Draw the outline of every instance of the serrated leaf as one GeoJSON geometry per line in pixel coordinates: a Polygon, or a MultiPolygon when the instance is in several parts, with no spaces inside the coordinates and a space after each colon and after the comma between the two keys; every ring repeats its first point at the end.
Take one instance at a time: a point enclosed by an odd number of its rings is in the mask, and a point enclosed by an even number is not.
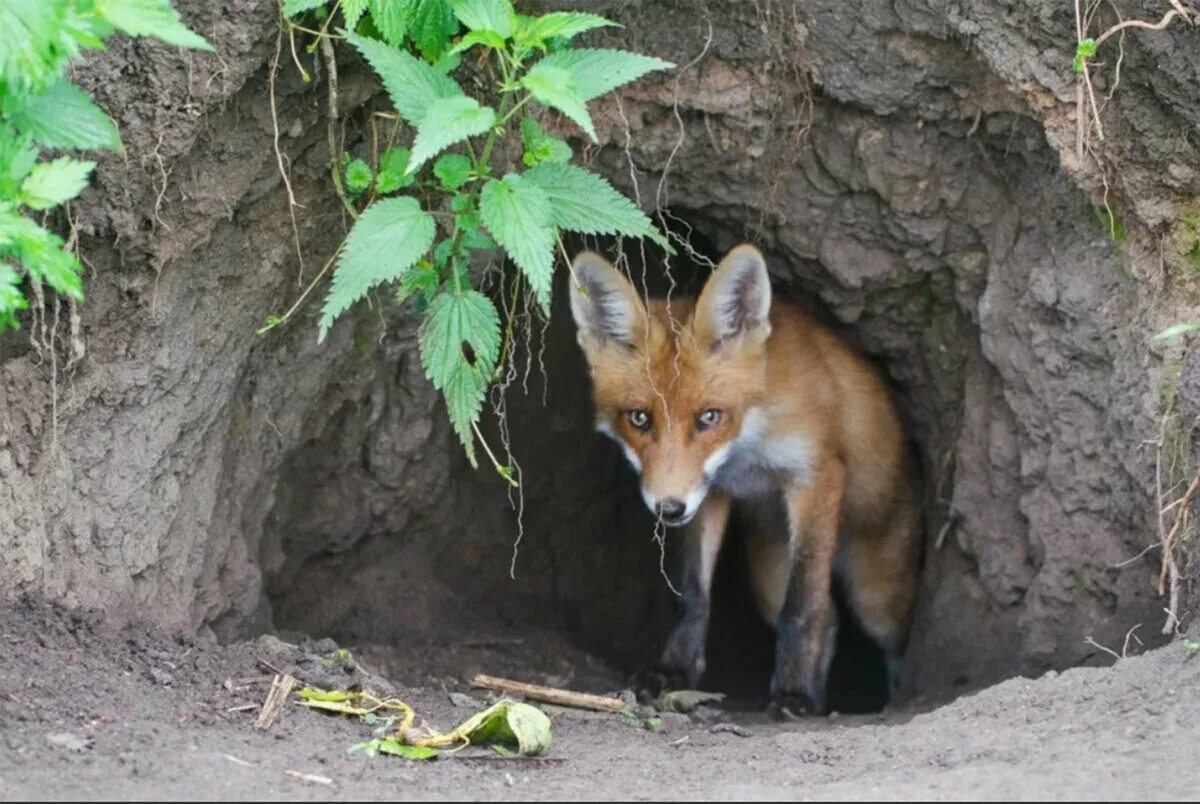
{"type": "Polygon", "coordinates": [[[0,211],[0,257],[11,257],[19,261],[26,274],[31,281],[47,284],[56,291],[82,300],[82,266],[74,255],[64,249],[64,241],[58,236],[44,229],[31,220],[13,211],[0,211]]]}
{"type": "Polygon", "coordinates": [[[575,78],[578,97],[583,101],[591,100],[629,82],[633,81],[652,71],[670,69],[676,65],[657,58],[631,52],[609,49],[571,49],[550,54],[536,63],[535,69],[540,66],[553,67],[565,70],[575,78]]]}
{"type": "Polygon", "coordinates": [[[534,118],[526,117],[522,119],[520,128],[523,150],[523,163],[531,167],[544,162],[569,162],[573,155],[570,147],[564,140],[545,134],[540,124],[534,118]]]}
{"type": "Polygon", "coordinates": [[[329,0],[284,0],[283,7],[284,15],[290,17],[295,16],[301,13],[315,9],[326,4],[329,0]]]}
{"type": "Polygon", "coordinates": [[[431,62],[437,62],[448,49],[450,38],[459,30],[459,24],[447,0],[408,0],[409,13],[409,34],[425,59],[431,62]]]}
{"type": "Polygon", "coordinates": [[[551,209],[550,220],[558,228],[585,234],[618,234],[650,238],[667,249],[669,245],[650,220],[633,202],[618,192],[602,177],[572,164],[556,163],[544,163],[529,169],[523,175],[528,182],[538,187],[548,200],[551,209]]]}
{"type": "Polygon", "coordinates": [[[361,159],[354,159],[347,163],[345,170],[345,179],[347,188],[353,193],[363,193],[370,185],[373,177],[370,166],[361,159]]]}
{"type": "Polygon", "coordinates": [[[17,130],[31,135],[38,144],[51,148],[98,149],[120,150],[121,143],[117,130],[111,119],[86,94],[63,76],[41,94],[30,99],[11,113],[10,120],[17,130]]]}
{"type": "Polygon", "coordinates": [[[456,97],[464,97],[462,90],[450,77],[437,71],[433,67],[408,53],[373,39],[363,37],[347,31],[342,32],[369,63],[380,77],[398,112],[409,124],[418,125],[435,101],[456,97]]]}
{"type": "Polygon", "coordinates": [[[576,77],[566,69],[548,64],[543,60],[531,69],[521,80],[521,84],[541,103],[561,111],[582,128],[594,143],[597,137],[576,77]]]}
{"type": "Polygon", "coordinates": [[[363,15],[366,11],[368,7],[368,0],[342,0],[341,7],[348,30],[355,30],[363,15]]]}
{"type": "Polygon", "coordinates": [[[318,340],[322,342],[334,320],[376,285],[397,279],[404,271],[429,250],[436,232],[435,221],[413,197],[383,199],[370,206],[358,219],[346,240],[320,320],[318,340]]]}
{"type": "Polygon", "coordinates": [[[426,161],[447,147],[468,138],[488,131],[495,122],[496,117],[493,108],[480,106],[472,97],[458,96],[433,101],[418,125],[407,172],[413,173],[426,161]]]}
{"type": "Polygon", "coordinates": [[[36,164],[22,183],[20,190],[20,199],[22,204],[36,210],[45,210],[63,203],[74,198],[87,186],[90,175],[96,164],[95,162],[75,160],[67,157],[61,157],[52,161],[36,164]]]}
{"type": "Polygon", "coordinates": [[[0,261],[0,332],[7,328],[15,329],[19,328],[19,323],[15,314],[20,310],[27,309],[28,304],[20,290],[21,276],[10,266],[0,261]]]}
{"type": "Polygon", "coordinates": [[[434,163],[433,172],[443,187],[450,190],[456,190],[467,182],[473,165],[470,159],[460,154],[444,154],[434,163]]]}
{"type": "Polygon", "coordinates": [[[436,297],[430,307],[420,334],[420,354],[427,377],[437,389],[443,392],[452,424],[467,451],[471,464],[475,466],[472,424],[478,420],[483,400],[500,351],[500,321],[495,306],[490,299],[474,289],[459,293],[443,293],[436,297]]]}
{"type": "Polygon", "coordinates": [[[38,150],[31,145],[27,136],[16,136],[8,127],[0,127],[0,199],[8,199],[16,196],[22,183],[37,162],[38,150]]]}
{"type": "Polygon", "coordinates": [[[188,29],[182,22],[178,13],[167,0],[95,0],[95,10],[102,18],[131,36],[151,36],[170,44],[212,52],[214,48],[201,36],[188,29]]]}
{"type": "Polygon", "coordinates": [[[376,191],[381,194],[387,194],[412,185],[415,176],[406,172],[410,156],[408,149],[401,148],[397,149],[393,148],[385,151],[380,160],[380,169],[376,179],[376,191]]]}
{"type": "Polygon", "coordinates": [[[531,44],[538,45],[548,39],[555,38],[570,39],[579,34],[599,27],[624,27],[616,23],[596,14],[571,12],[553,12],[529,19],[517,29],[516,38],[520,41],[531,44]]]}
{"type": "Polygon", "coordinates": [[[490,31],[500,36],[502,41],[512,35],[512,23],[515,13],[510,0],[449,0],[452,10],[456,17],[471,31],[490,31]]]}
{"type": "Polygon", "coordinates": [[[469,33],[462,37],[450,52],[453,54],[460,53],[475,45],[480,44],[493,49],[503,49],[505,45],[505,39],[495,32],[488,30],[478,30],[469,33]]]}
{"type": "Polygon", "coordinates": [[[523,272],[544,311],[549,312],[550,289],[554,263],[553,247],[555,240],[555,231],[552,222],[554,214],[548,197],[540,187],[527,179],[528,171],[522,175],[510,173],[501,180],[489,180],[481,192],[480,213],[482,221],[496,242],[500,244],[523,272]]]}
{"type": "Polygon", "coordinates": [[[402,46],[409,27],[410,13],[409,3],[401,0],[369,0],[368,4],[372,19],[377,29],[387,43],[397,48],[402,46]]]}
{"type": "Polygon", "coordinates": [[[419,261],[402,274],[396,300],[403,302],[418,291],[427,302],[432,300],[434,294],[440,287],[442,283],[441,277],[436,267],[424,261],[419,261]]]}

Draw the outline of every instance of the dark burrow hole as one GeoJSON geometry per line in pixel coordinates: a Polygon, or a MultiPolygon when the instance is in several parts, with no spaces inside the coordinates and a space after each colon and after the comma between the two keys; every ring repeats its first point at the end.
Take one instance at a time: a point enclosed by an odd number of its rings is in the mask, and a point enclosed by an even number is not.
{"type": "MultiPolygon", "coordinates": [[[[517,527],[506,486],[482,459],[479,471],[470,469],[451,435],[433,445],[451,455],[447,486],[421,501],[399,526],[360,509],[397,505],[395,492],[385,488],[380,503],[361,496],[348,473],[369,471],[375,449],[358,404],[347,403],[331,416],[323,434],[290,457],[263,551],[271,622],[286,632],[335,637],[343,645],[364,647],[398,682],[440,684],[484,672],[601,691],[619,689],[631,675],[656,657],[674,621],[675,600],[659,568],[672,570],[682,531],[668,531],[664,553],[654,539],[655,525],[641,498],[638,481],[615,444],[595,433],[587,374],[569,310],[565,271],[559,273],[544,351],[537,346],[527,392],[518,381],[509,392],[508,420],[514,452],[522,464],[525,496],[524,527],[514,578],[508,577],[517,527]],[[368,442],[352,460],[329,457],[354,439],[368,442]]],[[[774,660],[774,634],[754,606],[736,510],[714,580],[707,671],[700,687],[726,693],[730,709],[755,712],[766,704],[774,660]]],[[[829,708],[846,713],[879,711],[888,700],[883,656],[840,604],[840,630],[829,682],[829,708]]],[[[670,259],[671,279],[664,275],[660,254],[642,255],[626,243],[629,273],[653,295],[697,293],[710,269],[680,255],[670,259]]],[[[719,248],[695,228],[690,243],[697,252],[719,260],[719,248]]],[[[612,243],[569,244],[575,251],[587,245],[613,257],[612,243]]],[[[500,439],[493,422],[483,428],[495,447],[500,439]]],[[[388,404],[413,404],[401,391],[388,404]]],[[[799,289],[776,289],[794,299],[799,289]]],[[[440,402],[430,415],[446,416],[440,402]]],[[[812,295],[797,299],[813,309],[812,295]]]]}

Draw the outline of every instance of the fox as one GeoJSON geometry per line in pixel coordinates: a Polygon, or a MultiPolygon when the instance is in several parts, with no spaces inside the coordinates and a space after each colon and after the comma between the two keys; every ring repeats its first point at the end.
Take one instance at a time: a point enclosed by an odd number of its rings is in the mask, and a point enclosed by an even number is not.
{"type": "Polygon", "coordinates": [[[627,277],[599,254],[585,250],[573,259],[571,307],[580,346],[588,363],[597,430],[617,443],[639,478],[645,506],[667,527],[683,527],[681,613],[657,661],[634,677],[643,701],[671,689],[696,689],[705,670],[712,579],[734,501],[749,511],[756,524],[746,538],[756,607],[775,631],[775,660],[768,710],[777,717],[825,714],[829,669],[839,625],[831,590],[835,574],[842,581],[853,617],[884,652],[891,694],[897,692],[916,596],[920,537],[917,487],[905,431],[892,395],[877,370],[832,330],[790,302],[773,298],[765,257],[754,245],[741,243],[724,255],[695,298],[644,299],[627,277]],[[782,502],[787,527],[772,526],[760,512],[782,502]]]}

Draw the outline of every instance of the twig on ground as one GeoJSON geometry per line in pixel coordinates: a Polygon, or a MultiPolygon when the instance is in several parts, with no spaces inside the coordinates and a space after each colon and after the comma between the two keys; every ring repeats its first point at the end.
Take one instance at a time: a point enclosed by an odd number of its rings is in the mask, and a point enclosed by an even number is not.
{"type": "Polygon", "coordinates": [[[267,729],[272,725],[297,682],[293,676],[286,674],[276,675],[254,726],[259,729],[267,729]]]}
{"type": "Polygon", "coordinates": [[[520,694],[529,699],[565,706],[598,711],[619,712],[626,708],[626,703],[620,699],[577,692],[558,688],[532,684],[480,674],[474,677],[471,682],[473,686],[504,693],[520,694]]]}

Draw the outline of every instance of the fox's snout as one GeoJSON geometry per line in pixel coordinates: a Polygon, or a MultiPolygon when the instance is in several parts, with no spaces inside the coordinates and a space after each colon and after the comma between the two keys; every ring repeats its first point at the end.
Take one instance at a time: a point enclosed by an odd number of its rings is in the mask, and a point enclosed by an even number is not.
{"type": "Polygon", "coordinates": [[[673,527],[685,525],[694,517],[705,496],[706,489],[702,488],[684,498],[668,496],[659,497],[653,494],[643,485],[642,490],[643,498],[650,512],[665,524],[673,527]]]}

